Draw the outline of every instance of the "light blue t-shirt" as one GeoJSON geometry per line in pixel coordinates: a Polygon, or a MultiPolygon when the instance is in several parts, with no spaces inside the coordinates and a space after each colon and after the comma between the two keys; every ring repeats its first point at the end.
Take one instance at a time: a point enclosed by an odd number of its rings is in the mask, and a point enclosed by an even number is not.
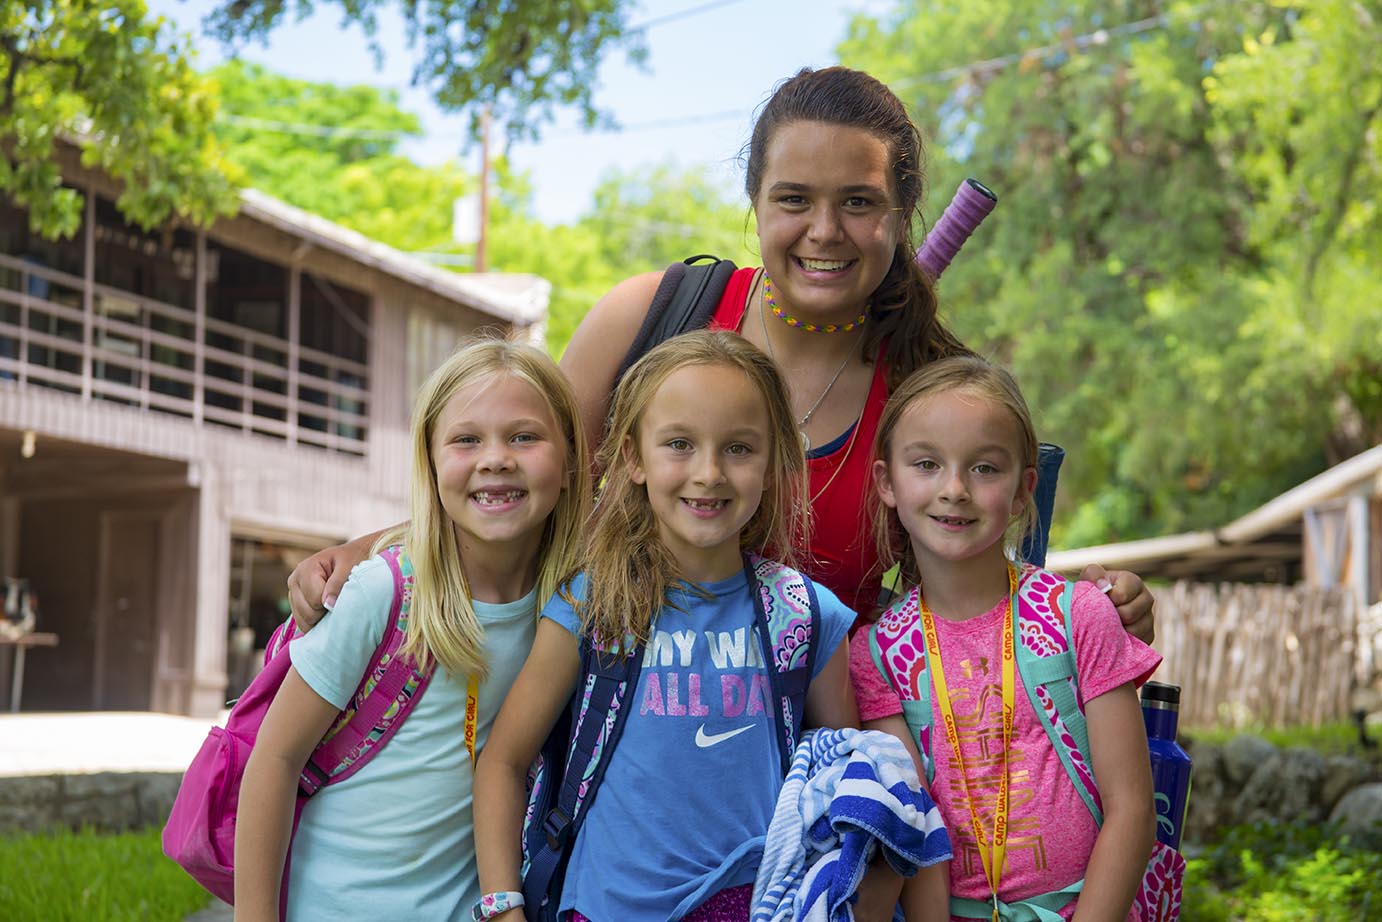
{"type": "MultiPolygon", "coordinates": [[[[713,595],[708,600],[683,592],[675,599],[686,611],[666,607],[657,615],[636,691],[624,701],[631,709],[603,781],[575,841],[560,904],[563,912],[574,908],[596,922],[675,921],[720,890],[753,882],[782,779],[769,680],[753,624],[756,614],[747,577],[742,572],[727,580],[702,587],[713,595]]],[[[814,665],[818,673],[844,639],[856,616],[832,592],[816,583],[821,615],[814,665]]],[[[558,592],[541,613],[577,636],[580,619],[558,592]]],[[[573,595],[583,599],[586,579],[580,575],[572,585],[573,595]]]]}
{"type": "MultiPolygon", "coordinates": [[[[472,768],[464,740],[467,676],[456,677],[439,666],[418,702],[384,748],[351,777],[321,789],[306,805],[292,843],[287,915],[291,921],[367,919],[469,920],[471,907],[479,897],[472,820],[472,768]]],[[[312,631],[289,644],[292,663],[310,687],[333,706],[344,708],[355,691],[384,633],[395,586],[388,564],[378,556],[355,567],[333,611],[312,631]]],[[[536,589],[520,601],[504,604],[473,603],[484,629],[489,678],[480,687],[477,720],[477,753],[534,640],[536,589]]]]}

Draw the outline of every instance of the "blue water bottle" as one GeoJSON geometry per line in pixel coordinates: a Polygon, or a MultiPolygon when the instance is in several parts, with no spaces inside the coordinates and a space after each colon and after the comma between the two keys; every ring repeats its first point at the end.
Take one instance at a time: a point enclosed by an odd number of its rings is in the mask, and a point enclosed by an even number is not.
{"type": "Polygon", "coordinates": [[[1192,760],[1176,741],[1180,692],[1179,686],[1148,681],[1141,690],[1141,705],[1150,753],[1157,817],[1157,839],[1169,847],[1179,850],[1191,786],[1192,760]]]}

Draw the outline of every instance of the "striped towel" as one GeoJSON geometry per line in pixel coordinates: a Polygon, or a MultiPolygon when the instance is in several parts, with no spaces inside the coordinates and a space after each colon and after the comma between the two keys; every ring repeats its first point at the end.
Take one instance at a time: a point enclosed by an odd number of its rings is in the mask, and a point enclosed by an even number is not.
{"type": "Polygon", "coordinates": [[[876,850],[881,847],[886,860],[901,876],[912,877],[920,868],[951,858],[950,840],[937,807],[919,783],[911,757],[901,741],[883,732],[848,729],[808,732],[797,749],[775,809],[754,890],[751,922],[795,922],[852,920],[851,898],[876,850]]]}

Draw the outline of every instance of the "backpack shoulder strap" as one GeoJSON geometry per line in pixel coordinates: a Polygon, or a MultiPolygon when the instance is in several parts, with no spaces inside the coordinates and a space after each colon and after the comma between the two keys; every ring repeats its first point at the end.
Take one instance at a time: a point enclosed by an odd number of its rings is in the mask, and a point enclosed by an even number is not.
{"type": "Polygon", "coordinates": [[[820,608],[814,584],[808,577],[781,563],[754,555],[746,555],[745,566],[756,609],[755,627],[774,699],[779,703],[775,716],[783,774],[787,774],[801,731],[807,692],[814,673],[820,626],[820,608]]]}
{"type": "Polygon", "coordinates": [[[902,714],[913,739],[922,754],[928,783],[934,779],[935,758],[932,754],[932,730],[935,724],[930,676],[924,645],[914,640],[917,630],[919,589],[914,588],[892,601],[869,631],[869,647],[876,669],[901,698],[902,714]]]}
{"type": "Polygon", "coordinates": [[[1016,634],[1020,639],[1017,645],[1017,665],[1033,709],[1076,790],[1098,824],[1102,825],[1102,813],[1089,756],[1089,734],[1079,694],[1072,625],[1072,605],[1074,582],[1036,567],[1027,567],[1023,572],[1018,591],[1018,611],[1014,612],[1016,634]]]}
{"type": "Polygon", "coordinates": [[[413,659],[400,654],[405,639],[412,596],[412,567],[401,546],[392,546],[381,553],[393,574],[394,590],[388,621],[381,641],[350,704],[309,757],[299,781],[299,793],[309,797],[323,786],[345,779],[357,771],[388,742],[420,698],[435,670],[435,662],[422,669],[413,659]]]}
{"type": "Polygon", "coordinates": [[[681,333],[707,326],[717,307],[730,277],[737,268],[733,262],[702,253],[669,266],[666,270],[633,343],[622,361],[615,379],[617,385],[632,364],[657,345],[681,333]]]}
{"type": "Polygon", "coordinates": [[[642,649],[626,641],[626,654],[603,649],[583,637],[581,641],[582,674],[572,701],[572,729],[564,760],[551,758],[545,750],[543,759],[550,776],[544,783],[557,785],[541,814],[532,818],[539,828],[525,832],[529,860],[523,878],[524,901],[536,908],[550,901],[552,883],[564,873],[565,860],[576,833],[595,798],[630,711],[622,705],[629,691],[637,687],[643,659],[642,649]]]}

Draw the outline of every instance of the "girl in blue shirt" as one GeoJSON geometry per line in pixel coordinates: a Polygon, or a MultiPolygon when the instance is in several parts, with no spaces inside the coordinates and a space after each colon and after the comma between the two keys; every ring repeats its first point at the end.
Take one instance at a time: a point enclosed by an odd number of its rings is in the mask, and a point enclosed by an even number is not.
{"type": "MultiPolygon", "coordinates": [[[[578,683],[580,634],[636,639],[645,656],[637,687],[625,695],[628,720],[574,843],[559,907],[575,921],[747,918],[752,887],[782,777],[771,696],[752,626],[757,616],[742,555],[796,547],[805,529],[803,446],[782,380],[770,359],[736,334],[702,331],[675,338],[651,351],[632,368],[619,388],[602,457],[607,475],[588,538],[584,574],[559,592],[543,612],[534,645],[493,727],[476,779],[476,837],[482,892],[501,893],[520,888],[520,834],[526,803],[525,774],[578,683]]],[[[857,722],[844,638],[855,615],[826,588],[816,585],[821,611],[814,677],[805,698],[807,725],[854,726],[857,722]]],[[[517,909],[487,917],[520,922],[517,909]]]]}

